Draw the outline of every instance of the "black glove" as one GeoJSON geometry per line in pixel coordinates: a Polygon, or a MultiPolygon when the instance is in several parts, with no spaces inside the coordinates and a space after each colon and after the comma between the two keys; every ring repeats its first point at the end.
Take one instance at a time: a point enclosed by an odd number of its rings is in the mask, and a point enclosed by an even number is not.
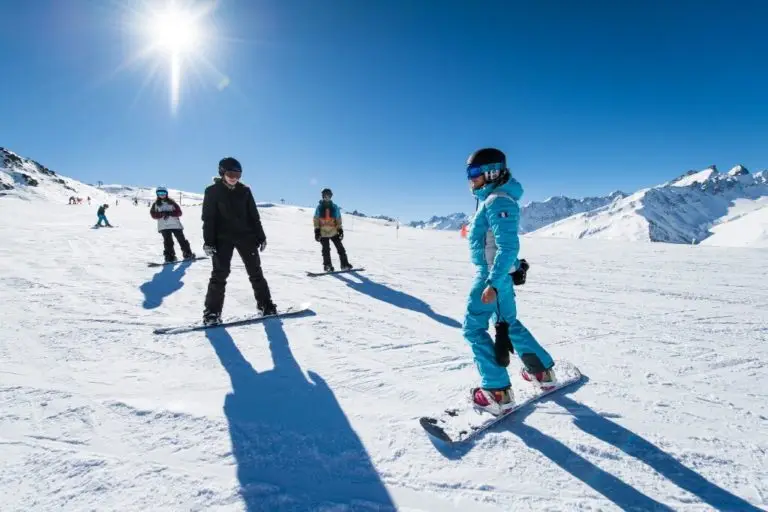
{"type": "Polygon", "coordinates": [[[164,213],[163,215],[163,219],[168,219],[170,216],[170,214],[168,213],[164,213]]]}
{"type": "Polygon", "coordinates": [[[316,241],[319,242],[321,237],[320,232],[322,231],[318,228],[314,230],[315,238],[316,241]]]}
{"type": "Polygon", "coordinates": [[[344,234],[343,230],[342,228],[338,228],[338,236],[339,240],[343,240],[344,234]]]}
{"type": "Polygon", "coordinates": [[[512,344],[508,334],[509,324],[505,322],[499,322],[495,324],[495,336],[494,347],[495,359],[498,365],[506,368],[510,363],[510,353],[514,352],[512,344]]]}
{"type": "Polygon", "coordinates": [[[521,285],[525,284],[527,275],[527,271],[530,267],[525,259],[521,259],[519,266],[517,270],[511,274],[513,281],[514,285],[521,285]]]}

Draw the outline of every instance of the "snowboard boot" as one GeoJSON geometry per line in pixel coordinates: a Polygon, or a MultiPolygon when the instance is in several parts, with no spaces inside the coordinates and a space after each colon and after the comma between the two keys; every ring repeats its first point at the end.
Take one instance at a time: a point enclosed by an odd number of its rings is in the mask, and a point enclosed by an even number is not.
{"type": "Polygon", "coordinates": [[[173,263],[177,261],[177,257],[176,257],[175,253],[165,253],[164,255],[164,259],[165,263],[173,263]]]}
{"type": "Polygon", "coordinates": [[[207,326],[217,325],[222,323],[221,317],[221,313],[205,310],[203,316],[203,324],[207,326]]]}
{"type": "Polygon", "coordinates": [[[334,272],[335,270],[332,264],[324,264],[324,271],[327,272],[334,272]]]}
{"type": "Polygon", "coordinates": [[[267,303],[269,304],[263,305],[257,305],[257,309],[261,312],[262,316],[276,315],[278,313],[277,308],[275,304],[271,302],[267,303]]]}
{"type": "Polygon", "coordinates": [[[196,256],[194,253],[191,252],[183,254],[183,259],[188,260],[193,260],[197,257],[196,256]]]}
{"type": "Polygon", "coordinates": [[[353,269],[353,266],[348,262],[345,263],[341,265],[341,270],[349,270],[353,269]]]}
{"type": "Polygon", "coordinates": [[[548,369],[541,372],[531,373],[524,368],[521,371],[521,375],[523,379],[538,386],[545,391],[553,389],[556,387],[557,383],[555,375],[552,369],[548,369]]]}
{"type": "Polygon", "coordinates": [[[514,407],[514,397],[511,387],[501,389],[489,390],[481,388],[474,388],[472,391],[472,400],[475,408],[489,413],[495,416],[499,416],[514,407]]]}

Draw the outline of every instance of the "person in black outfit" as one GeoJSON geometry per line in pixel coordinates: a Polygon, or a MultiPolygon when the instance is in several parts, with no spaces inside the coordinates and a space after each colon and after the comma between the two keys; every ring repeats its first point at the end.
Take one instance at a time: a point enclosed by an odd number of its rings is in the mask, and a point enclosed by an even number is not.
{"type": "Polygon", "coordinates": [[[249,187],[240,182],[242,171],[241,165],[235,158],[227,157],[219,162],[219,178],[214,179],[214,184],[206,188],[202,211],[204,250],[206,254],[212,258],[213,267],[205,300],[204,323],[209,326],[221,323],[221,315],[225,294],[226,283],[234,250],[238,252],[243,261],[257,301],[257,307],[264,315],[277,314],[277,309],[271,298],[269,287],[262,271],[259,252],[265,250],[267,241],[253,195],[249,187]]]}

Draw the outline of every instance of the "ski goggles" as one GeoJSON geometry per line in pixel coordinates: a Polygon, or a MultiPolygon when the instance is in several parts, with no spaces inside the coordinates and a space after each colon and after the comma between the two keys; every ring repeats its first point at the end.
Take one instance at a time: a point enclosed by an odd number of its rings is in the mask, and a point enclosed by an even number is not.
{"type": "Polygon", "coordinates": [[[167,191],[157,191],[156,194],[159,197],[166,197],[168,195],[167,191]]]}
{"type": "Polygon", "coordinates": [[[240,179],[242,174],[241,172],[233,171],[224,171],[224,176],[229,178],[232,179],[240,179]]]}
{"type": "Polygon", "coordinates": [[[502,171],[506,166],[502,163],[491,163],[478,166],[471,166],[467,168],[467,179],[474,179],[489,173],[496,171],[502,171]]]}

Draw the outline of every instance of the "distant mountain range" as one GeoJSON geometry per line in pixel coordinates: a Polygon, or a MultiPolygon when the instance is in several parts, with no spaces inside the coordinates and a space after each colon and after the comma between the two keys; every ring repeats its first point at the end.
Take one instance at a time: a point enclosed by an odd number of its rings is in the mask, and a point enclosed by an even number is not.
{"type": "MultiPolygon", "coordinates": [[[[752,174],[743,166],[738,165],[723,174],[714,166],[701,170],[691,170],[668,182],[638,191],[630,195],[617,191],[605,196],[577,199],[561,196],[527,204],[521,208],[521,233],[531,237],[592,238],[654,242],[755,247],[768,247],[768,170],[752,174]]],[[[90,199],[98,203],[135,199],[148,202],[154,198],[154,188],[117,185],[89,185],[61,175],[41,164],[0,147],[0,197],[9,196],[27,200],[41,199],[64,202],[90,199]]],[[[434,216],[428,220],[408,223],[413,229],[458,230],[472,218],[463,212],[444,216],[434,216]]],[[[186,204],[199,204],[202,200],[202,194],[169,189],[172,198],[182,197],[186,204]]],[[[371,217],[355,210],[350,215],[396,222],[394,218],[382,215],[371,217]]]]}
{"type": "MultiPolygon", "coordinates": [[[[689,171],[668,182],[627,195],[619,190],[606,196],[577,199],[561,196],[553,197],[541,202],[531,202],[521,208],[521,233],[534,237],[589,238],[678,243],[699,243],[759,247],[768,246],[768,225],[765,221],[768,216],[768,170],[752,174],[740,164],[723,174],[715,166],[689,171]]],[[[424,229],[456,230],[472,218],[464,213],[455,213],[444,217],[435,216],[427,221],[411,222],[411,226],[424,229]]]]}

